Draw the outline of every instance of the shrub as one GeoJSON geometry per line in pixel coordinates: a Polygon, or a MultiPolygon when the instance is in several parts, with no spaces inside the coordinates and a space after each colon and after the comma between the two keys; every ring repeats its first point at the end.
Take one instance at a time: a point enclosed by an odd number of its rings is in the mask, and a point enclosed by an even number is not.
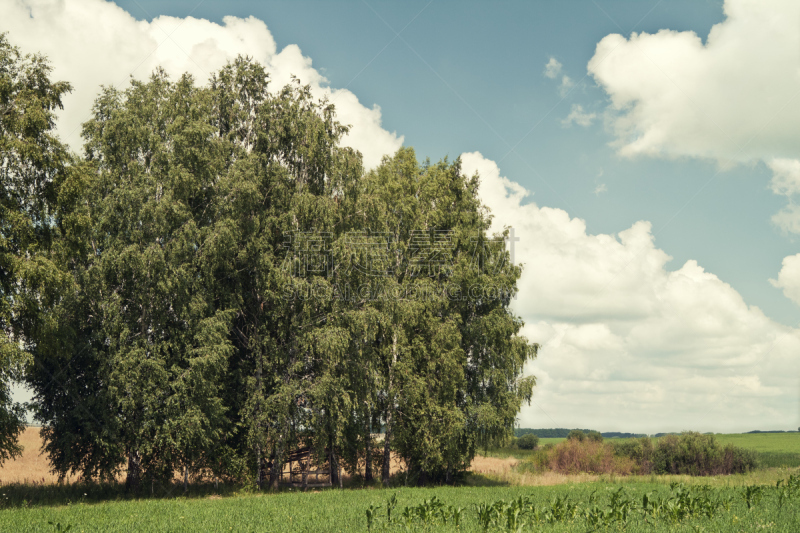
{"type": "Polygon", "coordinates": [[[602,474],[600,473],[626,475],[637,471],[637,465],[631,458],[615,456],[613,447],[603,443],[586,439],[582,441],[577,438],[569,439],[560,443],[548,453],[548,465],[552,471],[567,474],[571,474],[583,472],[602,474]]]}
{"type": "Polygon", "coordinates": [[[680,435],[667,435],[659,440],[652,454],[652,469],[654,473],[663,474],[684,474],[700,476],[741,473],[747,472],[756,466],[756,456],[755,452],[730,445],[723,447],[718,443],[714,435],[704,435],[694,432],[687,432],[680,435]]]}
{"type": "Polygon", "coordinates": [[[570,431],[570,432],[567,437],[568,440],[575,440],[581,442],[582,442],[586,439],[586,434],[582,431],[578,429],[577,429],[570,431]]]}
{"type": "Polygon", "coordinates": [[[596,442],[603,442],[603,437],[601,433],[597,431],[593,430],[588,432],[589,433],[585,436],[590,440],[596,442]]]}
{"type": "Polygon", "coordinates": [[[518,448],[525,450],[534,450],[538,446],[539,438],[534,434],[530,433],[516,439],[516,444],[518,448]]]}
{"type": "Polygon", "coordinates": [[[653,448],[652,440],[648,437],[642,437],[642,438],[611,442],[615,455],[628,458],[632,460],[639,466],[638,473],[643,474],[648,474],[652,472],[653,448]]]}

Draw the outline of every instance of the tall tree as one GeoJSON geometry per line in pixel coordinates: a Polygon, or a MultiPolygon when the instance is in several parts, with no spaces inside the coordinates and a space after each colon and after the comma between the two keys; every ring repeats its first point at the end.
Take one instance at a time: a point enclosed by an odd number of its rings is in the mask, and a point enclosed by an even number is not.
{"type": "Polygon", "coordinates": [[[224,165],[210,121],[210,93],[195,88],[188,75],[173,84],[160,69],[145,83],[134,81],[125,93],[106,88],[94,106],[94,118],[84,125],[87,162],[74,172],[83,172],[83,197],[90,226],[83,234],[92,252],[68,265],[80,293],[64,300],[57,313],[61,319],[50,337],[62,341],[41,347],[28,379],[37,394],[38,413],[54,468],[63,475],[74,470],[88,477],[110,477],[127,462],[127,485],[136,490],[143,476],[170,478],[178,465],[190,466],[201,460],[216,444],[226,422],[220,386],[232,348],[227,335],[232,314],[209,301],[209,274],[205,244],[209,231],[214,184],[224,165]]]}
{"type": "Polygon", "coordinates": [[[377,332],[371,354],[378,364],[380,378],[376,385],[385,431],[382,480],[388,483],[390,451],[394,449],[405,461],[410,474],[423,481],[431,475],[450,482],[454,474],[466,470],[479,443],[502,440],[510,431],[522,401],[530,400],[534,378],[520,378],[525,362],[535,356],[537,347],[518,335],[522,322],[508,309],[521,269],[511,263],[502,238],[492,240],[487,234],[490,221],[478,198],[478,178],[462,176],[460,161],[418,164],[413,149],[402,149],[365,178],[358,211],[377,241],[355,248],[351,255],[358,264],[370,264],[371,277],[360,281],[368,284],[370,297],[361,303],[375,313],[377,332]]]}
{"type": "Polygon", "coordinates": [[[275,486],[286,454],[300,442],[311,443],[321,457],[327,449],[334,464],[343,401],[347,402],[346,392],[332,388],[331,361],[343,361],[347,332],[339,328],[321,328],[331,307],[330,297],[307,297],[314,289],[327,284],[329,262],[323,259],[331,236],[337,232],[347,198],[362,173],[360,155],[337,144],[347,129],[335,121],[333,105],[313,100],[309,89],[296,83],[271,94],[267,90],[267,76],[261,65],[242,57],[212,78],[217,134],[226,141],[232,169],[220,182],[219,210],[215,230],[221,260],[217,277],[226,281],[219,288],[220,306],[237,310],[231,333],[236,352],[231,361],[227,402],[237,407],[236,421],[244,430],[238,449],[255,460],[257,483],[261,485],[268,462],[271,485],[275,486]]]}
{"type": "Polygon", "coordinates": [[[11,400],[10,381],[21,379],[24,366],[30,361],[30,354],[36,345],[36,331],[41,327],[39,310],[57,297],[57,291],[63,281],[52,261],[53,240],[57,235],[55,219],[55,204],[60,182],[64,177],[69,156],[67,151],[54,135],[55,110],[62,108],[62,96],[71,89],[67,82],[53,82],[49,79],[51,68],[43,56],[22,55],[19,49],[10,44],[4,32],[0,36],[0,331],[0,462],[21,453],[17,438],[25,423],[24,408],[11,400]]]}

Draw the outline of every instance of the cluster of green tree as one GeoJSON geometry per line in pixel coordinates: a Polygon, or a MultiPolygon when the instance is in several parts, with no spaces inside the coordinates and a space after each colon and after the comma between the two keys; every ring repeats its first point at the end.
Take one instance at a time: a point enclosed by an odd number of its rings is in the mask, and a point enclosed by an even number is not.
{"type": "MultiPolygon", "coordinates": [[[[520,437],[527,434],[533,434],[540,438],[567,438],[572,431],[580,431],[586,434],[596,431],[585,429],[568,429],[564,428],[542,429],[519,428],[515,428],[514,432],[516,437],[520,437]]],[[[605,438],[637,438],[646,437],[646,434],[619,432],[599,432],[605,438]]]]}
{"type": "Polygon", "coordinates": [[[797,429],[799,430],[787,430],[789,431],[781,430],[764,430],[766,431],[759,430],[755,430],[747,432],[748,434],[767,433],[787,433],[800,432],[800,428],[797,429]]]}
{"type": "Polygon", "coordinates": [[[571,431],[580,431],[587,433],[595,430],[583,429],[569,429],[563,428],[541,429],[519,428],[515,428],[514,432],[516,437],[520,437],[527,434],[533,434],[540,438],[567,438],[571,431]]]}
{"type": "Polygon", "coordinates": [[[595,442],[603,442],[603,437],[600,432],[594,430],[586,432],[577,429],[571,431],[567,436],[567,440],[575,440],[581,442],[587,440],[595,442]]]}
{"type": "Polygon", "coordinates": [[[376,464],[387,483],[391,451],[404,460],[412,477],[448,481],[467,468],[477,449],[508,438],[522,402],[531,399],[535,379],[521,376],[524,365],[539,348],[518,334],[523,322],[508,309],[522,268],[512,263],[501,235],[489,235],[490,214],[478,199],[478,176],[464,176],[459,162],[419,163],[412,149],[403,148],[374,170],[364,171],[360,153],[339,144],[348,127],[337,122],[332,103],[317,100],[297,82],[270,93],[265,68],[248,58],[237,58],[199,87],[188,74],[174,81],[159,69],[145,82],[133,80],[125,91],[105,87],[94,103],[92,117],[84,125],[85,155],[72,155],[54,134],[54,114],[70,84],[49,81],[50,67],[41,56],[24,56],[0,35],[0,326],[4,330],[0,346],[0,448],[5,458],[19,452],[15,438],[23,426],[22,409],[10,401],[9,379],[22,379],[35,393],[30,407],[42,428],[44,447],[55,473],[107,480],[125,470],[130,488],[169,479],[181,468],[276,485],[287,454],[299,447],[309,447],[318,461],[331,463],[335,484],[340,465],[355,471],[363,463],[368,482],[376,464]],[[382,450],[375,450],[377,431],[383,431],[382,450]]]}
{"type": "Polygon", "coordinates": [[[646,437],[646,434],[631,433],[621,432],[601,432],[601,435],[605,438],[639,438],[646,437]]]}

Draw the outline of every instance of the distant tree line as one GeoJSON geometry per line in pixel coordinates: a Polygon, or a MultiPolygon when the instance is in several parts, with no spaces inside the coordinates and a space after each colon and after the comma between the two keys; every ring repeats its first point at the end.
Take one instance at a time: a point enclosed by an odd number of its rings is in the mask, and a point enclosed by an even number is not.
{"type": "Polygon", "coordinates": [[[646,434],[642,434],[619,432],[599,432],[595,430],[574,428],[573,429],[561,428],[540,429],[522,428],[515,428],[514,433],[517,438],[527,434],[533,434],[540,438],[567,438],[572,431],[579,431],[585,434],[594,433],[598,433],[605,438],[637,438],[646,437],[646,434]]]}
{"type": "Polygon", "coordinates": [[[795,433],[800,431],[800,427],[798,430],[763,430],[765,431],[759,430],[755,430],[747,432],[748,434],[763,433],[795,433]]]}
{"type": "Polygon", "coordinates": [[[388,482],[391,452],[403,460],[412,479],[449,481],[466,470],[477,449],[508,438],[522,402],[530,400],[535,380],[521,373],[539,348],[518,334],[523,322],[509,310],[522,267],[511,262],[502,235],[489,235],[490,215],[478,198],[478,176],[464,176],[460,161],[418,162],[412,148],[401,149],[374,170],[364,171],[360,153],[339,144],[349,128],[337,122],[332,103],[316,100],[299,81],[270,93],[268,73],[255,61],[240,56],[199,87],[188,74],[175,81],[157,69],[147,81],[132,80],[128,89],[103,88],[82,131],[86,149],[81,157],[70,152],[54,134],[54,115],[70,85],[49,80],[50,67],[42,56],[24,56],[0,34],[0,329],[0,460],[20,453],[16,438],[24,424],[22,407],[10,401],[10,380],[21,379],[33,390],[32,408],[53,470],[61,476],[75,473],[86,479],[110,479],[124,470],[129,488],[169,480],[180,468],[276,486],[288,453],[308,446],[318,461],[331,463],[335,482],[340,467],[388,482]]]}

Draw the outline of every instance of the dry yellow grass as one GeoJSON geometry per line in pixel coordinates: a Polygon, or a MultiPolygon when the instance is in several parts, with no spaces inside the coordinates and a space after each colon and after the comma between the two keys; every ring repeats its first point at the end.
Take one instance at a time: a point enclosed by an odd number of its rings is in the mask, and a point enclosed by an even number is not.
{"type": "Polygon", "coordinates": [[[582,474],[566,475],[553,472],[535,473],[537,474],[517,472],[514,467],[518,464],[520,460],[510,457],[505,459],[490,457],[476,456],[472,463],[470,470],[475,473],[484,475],[493,480],[511,485],[524,486],[545,486],[596,481],[601,477],[591,474],[582,474]]]}
{"type": "MultiPolygon", "coordinates": [[[[689,484],[708,484],[726,486],[737,486],[755,483],[773,484],[778,479],[782,479],[790,473],[797,473],[792,469],[771,469],[742,475],[695,478],[687,476],[602,476],[587,474],[564,475],[552,472],[536,473],[520,473],[514,468],[520,461],[512,457],[502,458],[476,456],[472,463],[470,471],[487,477],[498,482],[519,486],[545,486],[598,481],[621,482],[664,482],[677,481],[689,484]]],[[[40,452],[42,442],[38,428],[28,427],[19,438],[24,448],[22,456],[14,460],[6,461],[0,468],[0,484],[18,483],[37,484],[52,484],[57,482],[57,476],[50,472],[47,457],[40,452]]],[[[399,459],[393,454],[391,468],[392,475],[401,471],[403,467],[399,459]]],[[[70,483],[78,478],[67,478],[70,483]]]]}
{"type": "Polygon", "coordinates": [[[40,484],[49,484],[57,482],[57,476],[51,473],[46,455],[42,454],[40,450],[42,443],[38,428],[27,427],[20,436],[20,443],[24,448],[21,457],[7,461],[0,466],[0,483],[4,484],[15,483],[40,484]]]}

